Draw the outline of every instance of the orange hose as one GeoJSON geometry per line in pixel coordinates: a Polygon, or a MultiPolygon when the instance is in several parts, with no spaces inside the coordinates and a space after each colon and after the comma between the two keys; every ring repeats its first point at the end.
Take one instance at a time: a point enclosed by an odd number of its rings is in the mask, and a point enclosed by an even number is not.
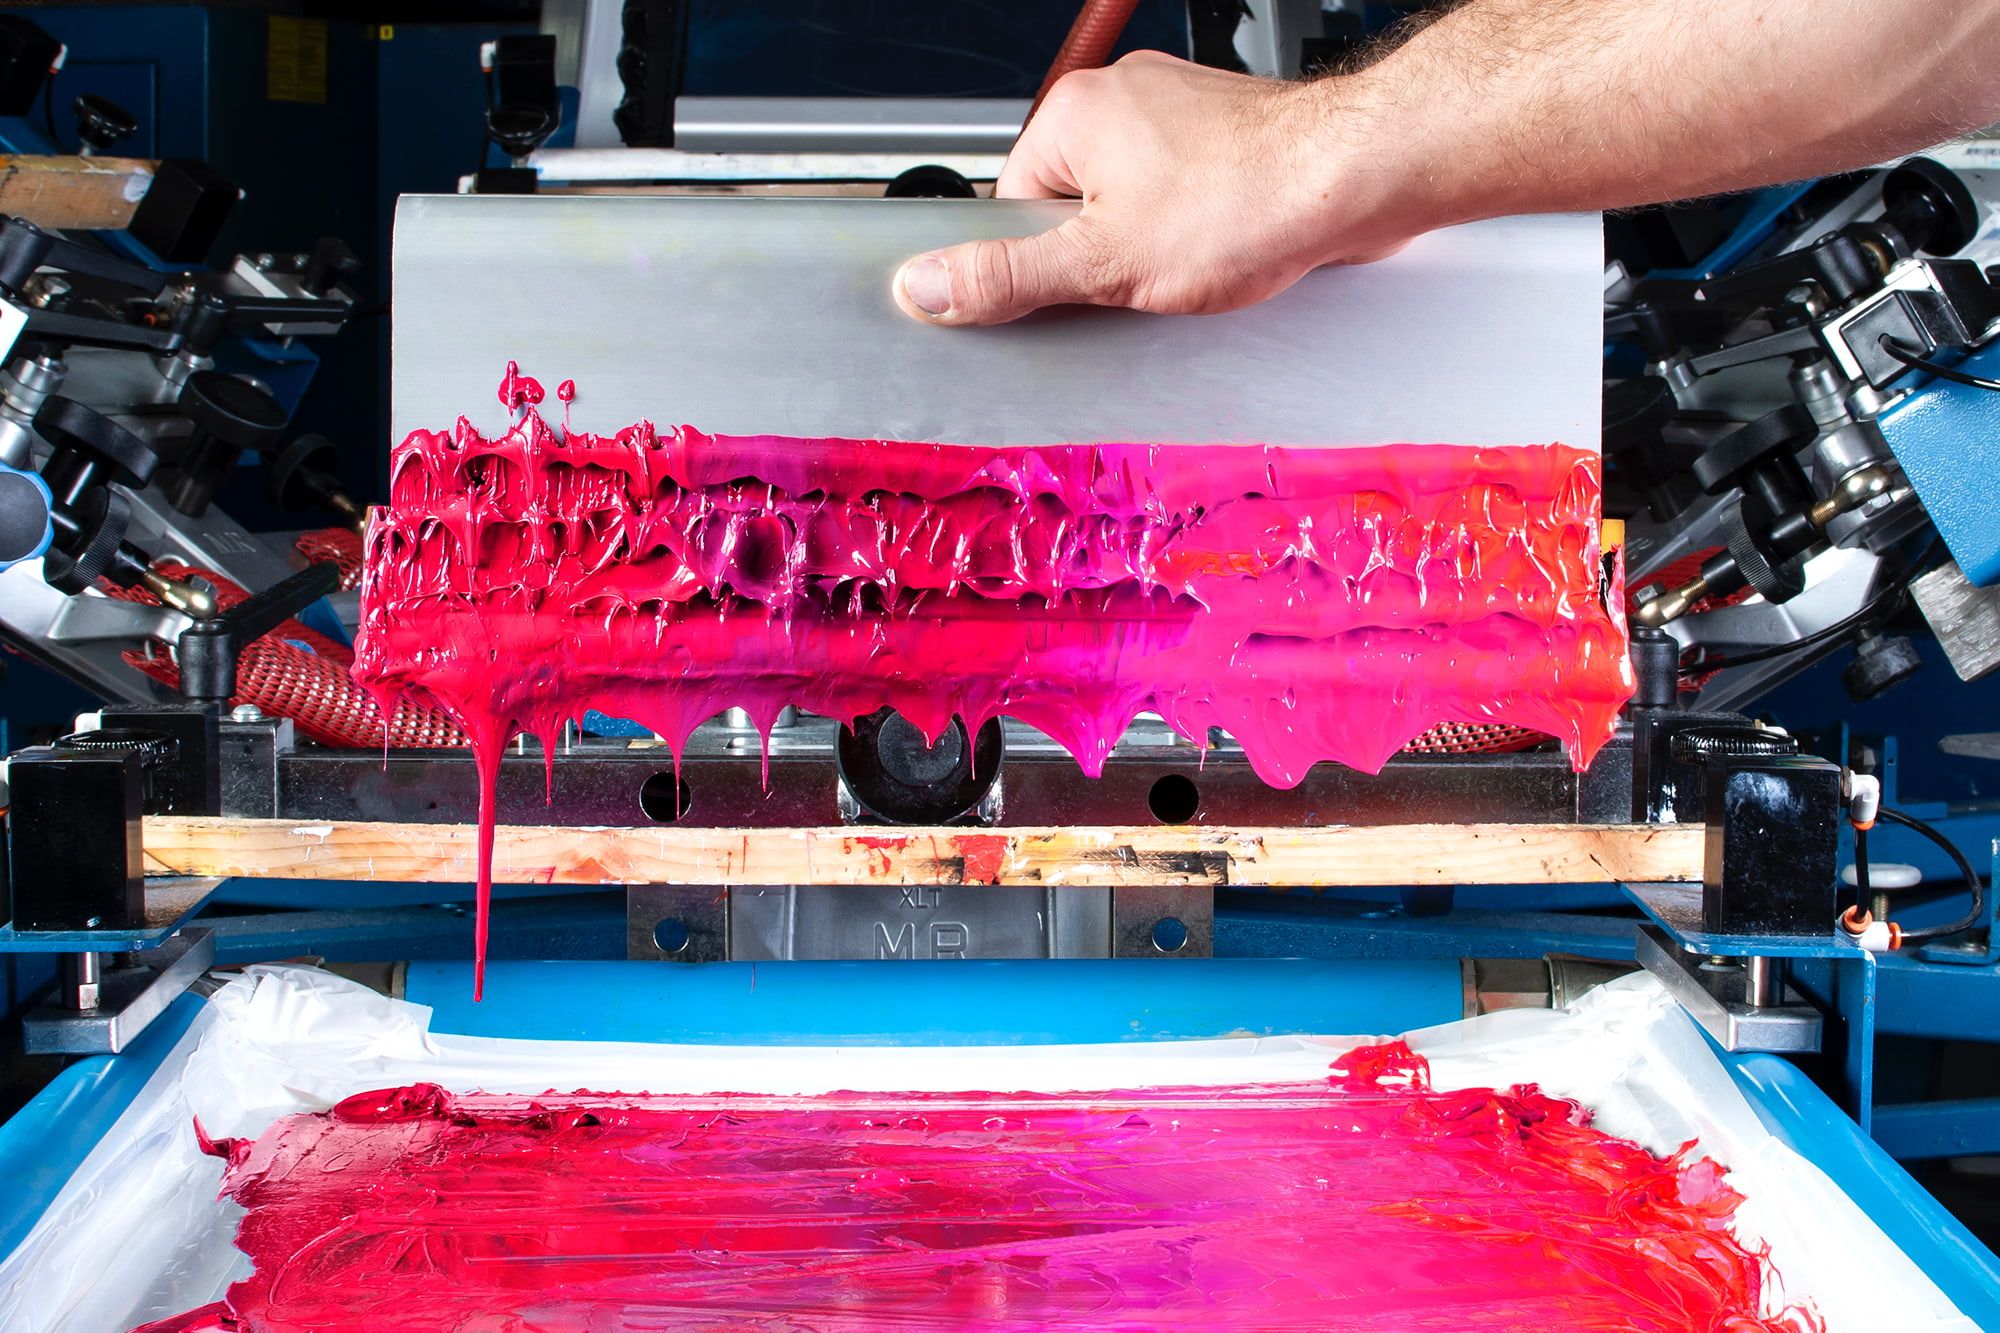
{"type": "Polygon", "coordinates": [[[1096,68],[1106,63],[1139,0],[1084,0],[1082,7],[1037,94],[1030,112],[1030,118],[1054,85],[1066,74],[1079,69],[1096,68]]]}

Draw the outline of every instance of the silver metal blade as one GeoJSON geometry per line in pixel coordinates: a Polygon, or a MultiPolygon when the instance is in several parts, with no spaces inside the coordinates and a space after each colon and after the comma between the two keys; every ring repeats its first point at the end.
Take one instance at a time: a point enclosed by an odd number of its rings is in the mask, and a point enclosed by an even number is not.
{"type": "Polygon", "coordinates": [[[934,329],[907,319],[890,300],[891,276],[909,255],[957,241],[1027,233],[1060,223],[1076,206],[1052,202],[764,198],[407,196],[398,207],[394,263],[393,430],[448,427],[462,413],[487,429],[504,419],[494,391],[509,359],[547,385],[576,380],[575,425],[606,432],[642,419],[716,432],[851,436],[981,444],[1134,441],[1357,445],[1404,442],[1488,445],[1556,442],[1598,448],[1601,362],[1601,223],[1596,215],[1504,219],[1435,232],[1382,264],[1319,270],[1271,302],[1231,314],[1194,318],[1065,307],[994,329],[934,329]]]}

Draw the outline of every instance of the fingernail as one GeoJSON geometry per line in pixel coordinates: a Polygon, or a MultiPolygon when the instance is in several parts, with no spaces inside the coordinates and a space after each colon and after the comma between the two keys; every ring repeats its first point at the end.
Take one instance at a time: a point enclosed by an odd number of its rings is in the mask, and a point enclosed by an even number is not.
{"type": "Polygon", "coordinates": [[[945,264],[934,255],[925,255],[912,260],[902,271],[901,280],[904,293],[913,304],[928,314],[941,315],[950,308],[951,299],[949,275],[945,264]]]}

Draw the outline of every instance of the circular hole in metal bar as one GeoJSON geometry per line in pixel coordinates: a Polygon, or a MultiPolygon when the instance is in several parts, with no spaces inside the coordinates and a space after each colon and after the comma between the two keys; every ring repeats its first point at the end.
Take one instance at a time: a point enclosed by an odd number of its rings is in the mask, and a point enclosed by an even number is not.
{"type": "Polygon", "coordinates": [[[1194,781],[1181,774],[1169,774],[1159,778],[1152,784],[1148,796],[1148,807],[1158,822],[1169,824],[1187,823],[1194,819],[1200,807],[1200,792],[1194,781]]]}
{"type": "Polygon", "coordinates": [[[1180,951],[1187,944],[1189,932],[1185,924],[1178,918],[1169,916],[1160,919],[1154,923],[1151,934],[1153,946],[1160,952],[1170,954],[1180,951]]]}
{"type": "Polygon", "coordinates": [[[677,955],[688,948],[691,936],[687,924],[679,918],[669,917],[657,922],[653,932],[654,944],[664,955],[677,955]]]}
{"type": "Polygon", "coordinates": [[[639,791],[639,802],[642,813],[656,822],[671,823],[686,815],[691,808],[691,793],[687,783],[670,771],[656,773],[646,778],[639,791]]]}

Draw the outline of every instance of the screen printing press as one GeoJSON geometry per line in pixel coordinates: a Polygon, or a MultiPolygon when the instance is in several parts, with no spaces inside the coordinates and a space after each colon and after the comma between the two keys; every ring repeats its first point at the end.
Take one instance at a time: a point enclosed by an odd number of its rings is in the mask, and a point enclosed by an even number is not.
{"type": "MultiPolygon", "coordinates": [[[[1066,309],[998,329],[939,332],[903,319],[886,296],[901,259],[946,242],[1044,227],[1068,205],[942,200],[466,196],[405,198],[395,225],[394,437],[503,438],[539,400],[553,440],[652,422],[757,438],[941,441],[1002,451],[1063,442],[1151,441],[1166,476],[1178,445],[1350,450],[1440,442],[1486,451],[1558,443],[1649,495],[1588,538],[1592,610],[1624,636],[1630,586],[1628,701],[1585,765],[1504,710],[1467,708],[1353,766],[1310,762],[1280,782],[1229,732],[1143,710],[1083,776],[1079,743],[1007,718],[870,707],[848,725],[765,692],[678,735],[615,705],[512,720],[480,774],[450,725],[395,711],[384,749],[311,740],[324,699],[291,716],[248,695],[274,639],[309,652],[294,618],[352,575],[319,563],[218,606],[149,607],[180,685],[113,686],[73,735],[8,761],[10,907],[0,949],[60,958],[55,996],[23,1025],[28,1053],[78,1057],[1,1130],[0,1328],[89,1327],[31,1313],[60,1298],[53,1234],[108,1202],[144,1133],[193,1136],[160,1120],[209,1049],[259,1042],[287,1096],[214,1132],[257,1134],[276,1116],[396,1082],[536,1092],[539,1068],[450,1063],[460,1044],[531,1042],[550,1079],[660,1078],[682,1092],[918,1087],[918,1064],[853,1055],[852,1077],[797,1070],[854,1049],[940,1048],[941,1090],[1143,1086],[1158,1051],[1250,1038],[1387,1035],[1573,1006],[1581,1025],[1544,1034],[1617,1063],[1617,1014],[1643,1012],[1658,1083],[1600,1084],[1541,1055],[1464,1070],[1451,1055],[1511,1029],[1469,1026],[1429,1040],[1441,1087],[1542,1078],[1658,1152],[1692,1124],[1747,1181],[1758,1153],[1809,1164],[1811,1183],[1780,1206],[1858,1220],[1855,1245],[1904,1279],[1914,1327],[2000,1327],[2000,1264],[1894,1160],[2000,1150],[1990,1103],[1878,1104],[1876,1051],[1896,1038],[2000,1038],[1991,902],[1972,873],[1972,918],[1889,920],[1890,866],[1852,907],[1856,840],[1896,798],[1894,769],[1744,714],[1781,645],[1828,652],[1889,589],[1911,585],[1948,649],[1975,654],[2000,556],[1975,474],[2000,422],[1991,392],[1956,382],[2000,369],[1999,303],[1978,264],[1952,259],[1930,168],[1844,205],[1837,232],[1804,221],[1734,258],[1725,329],[1697,280],[1605,275],[1597,216],[1494,220],[1427,236],[1387,263],[1318,272],[1263,308],[1194,320],[1066,309]],[[389,1071],[315,1047],[316,1015],[427,1053],[389,1071]],[[1104,1083],[980,1062],[993,1047],[1100,1053],[1104,1083]],[[305,957],[340,965],[390,998],[312,971],[228,981],[231,966],[305,957]],[[495,959],[475,1004],[464,885],[491,879],[477,929],[495,959]],[[1647,369],[1605,388],[1604,337],[1644,343],[1647,369]],[[305,998],[245,1038],[259,985],[305,998]],[[1673,1119],[1620,1118],[1670,1083],[1687,1091],[1673,1119]]],[[[123,447],[129,416],[102,402],[81,425],[31,411],[22,426],[75,457],[42,492],[81,510],[149,484],[90,461],[123,447]]],[[[212,1298],[226,1272],[113,1228],[98,1239],[188,1278],[133,1281],[131,1300],[88,1317],[139,1320],[212,1298]]],[[[367,663],[380,583],[331,601],[361,633],[372,706],[405,707],[367,663]]],[[[1833,1328],[1885,1325],[1800,1262],[1794,1277],[1833,1328]]],[[[190,1231],[219,1226],[212,1162],[174,1187],[190,1231]]],[[[1952,873],[1914,833],[1884,821],[1875,841],[1935,879],[1952,873]]],[[[1774,1256],[1844,1241],[1763,1222],[1774,1256]]],[[[378,543],[408,509],[402,491],[374,516],[378,543]]],[[[1385,716],[1426,691],[1420,680],[1382,695],[1385,716]]],[[[414,671],[456,650],[442,640],[397,665],[414,671]]]]}

